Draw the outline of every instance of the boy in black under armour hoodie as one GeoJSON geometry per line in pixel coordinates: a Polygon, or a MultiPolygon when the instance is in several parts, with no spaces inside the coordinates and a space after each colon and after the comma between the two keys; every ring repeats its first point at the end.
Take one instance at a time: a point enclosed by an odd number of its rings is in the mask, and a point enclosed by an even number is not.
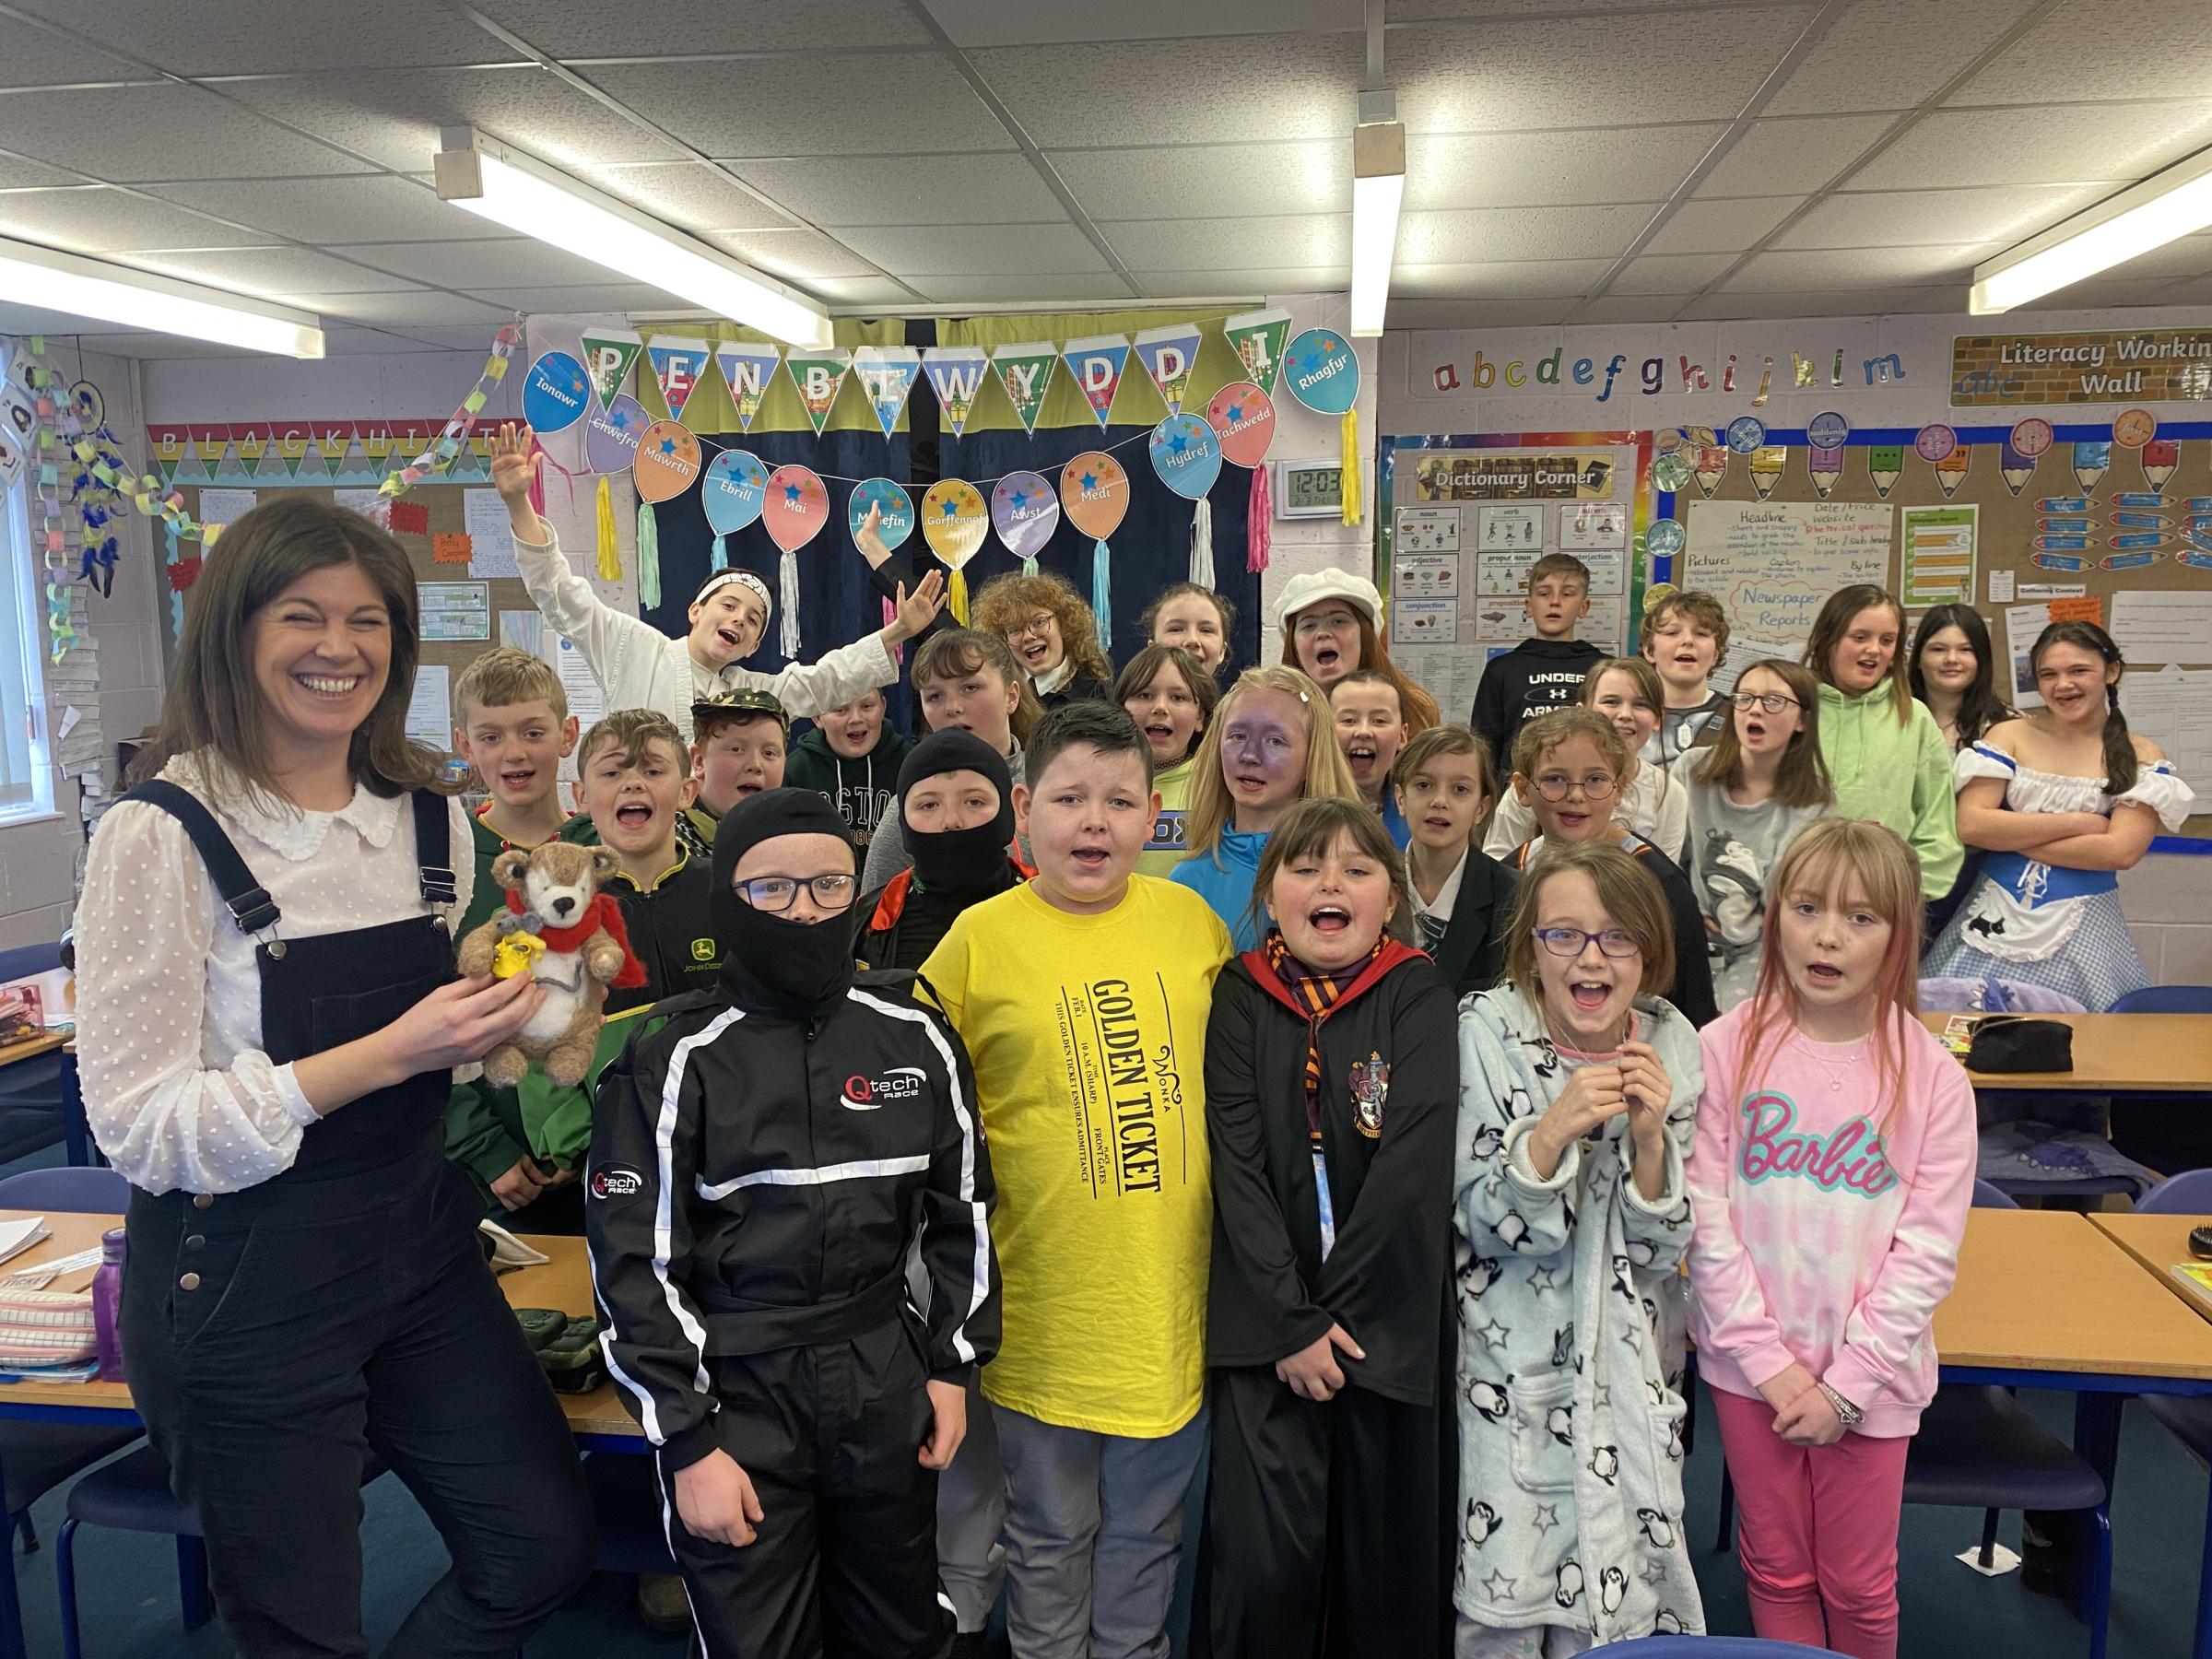
{"type": "Polygon", "coordinates": [[[741,801],[720,822],[713,852],[712,912],[725,951],[715,987],[661,1003],[600,1081],[587,1182],[586,1226],[610,1371],[654,1451],[672,1520],[668,1530],[705,1653],[778,1659],[836,1650],[890,1659],[936,1659],[950,1642],[952,1619],[937,1597],[935,1481],[965,1434],[966,1382],[998,1347],[999,1284],[988,1220],[994,1195],[967,1053],[956,1031],[897,983],[854,979],[856,854],[840,817],[814,792],[780,788],[741,801]],[[911,1303],[905,1263],[917,1249],[928,1293],[911,1303]]]}
{"type": "Polygon", "coordinates": [[[1469,724],[1500,760],[1511,753],[1513,737],[1527,719],[1576,702],[1589,670],[1609,653],[1573,637],[1576,626],[1589,612],[1590,572],[1584,563],[1570,555],[1554,553],[1538,559],[1529,571],[1526,609],[1534,633],[1512,650],[1488,661],[1479,682],[1469,724]]]}

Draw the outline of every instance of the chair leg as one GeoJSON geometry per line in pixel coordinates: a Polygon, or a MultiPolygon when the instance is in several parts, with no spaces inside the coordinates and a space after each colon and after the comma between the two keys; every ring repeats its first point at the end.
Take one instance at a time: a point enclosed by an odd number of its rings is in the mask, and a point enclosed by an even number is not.
{"type": "Polygon", "coordinates": [[[24,1554],[35,1553],[41,1547],[31,1511],[26,1509],[16,1517],[14,1531],[20,1539],[24,1554]]]}
{"type": "Polygon", "coordinates": [[[65,1518],[57,1534],[54,1559],[64,1659],[83,1659],[74,1567],[74,1539],[79,1523],[73,1517],[65,1518]]]}
{"type": "Polygon", "coordinates": [[[2094,1532],[2090,1585],[2086,1611],[2089,1629],[2089,1659],[2106,1659],[2112,1570],[2112,1544],[2108,1502],[2088,1512],[2094,1532]]]}
{"type": "Polygon", "coordinates": [[[1735,1521],[1733,1486],[1730,1473],[1724,1462],[1720,1492],[1719,1521],[1713,1547],[1716,1553],[1727,1553],[1733,1544],[1735,1521]]]}
{"type": "Polygon", "coordinates": [[[11,1550],[0,1559],[0,1659],[27,1659],[27,1652],[21,1624],[21,1614],[15,1561],[11,1550]]]}
{"type": "Polygon", "coordinates": [[[1993,1566],[2000,1517],[2000,1512],[1994,1508],[1985,1511],[1980,1557],[1981,1564],[1985,1570],[1993,1566]]]}
{"type": "Polygon", "coordinates": [[[186,1630],[196,1630],[206,1624],[212,1616],[206,1552],[204,1539],[188,1535],[179,1535],[176,1540],[182,1621],[186,1630]]]}

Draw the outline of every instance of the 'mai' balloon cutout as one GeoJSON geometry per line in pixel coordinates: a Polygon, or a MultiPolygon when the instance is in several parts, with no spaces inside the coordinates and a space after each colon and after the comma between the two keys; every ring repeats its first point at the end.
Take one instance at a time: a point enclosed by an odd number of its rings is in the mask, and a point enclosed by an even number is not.
{"type": "Polygon", "coordinates": [[[582,364],[571,354],[556,351],[544,354],[531,365],[524,385],[524,415],[530,426],[541,435],[563,430],[582,419],[593,406],[594,398],[582,364]]]}
{"type": "Polygon", "coordinates": [[[777,468],[768,476],[762,520],[771,538],[784,553],[792,553],[813,539],[827,521],[828,497],[820,477],[803,465],[788,465],[777,468]]]}
{"type": "Polygon", "coordinates": [[[1148,443],[1152,465],[1163,482],[1176,493],[1193,500],[1204,498],[1219,474],[1222,458],[1221,445],[1211,426],[1196,414],[1186,412],[1168,417],[1154,429],[1148,443]]]}
{"type": "Polygon", "coordinates": [[[1036,574],[1036,559],[1058,526],[1062,510],[1058,498],[1049,482],[1036,472],[1023,471],[1007,474],[995,484],[991,500],[992,519],[999,538],[1023,563],[1023,574],[1036,574]]]}

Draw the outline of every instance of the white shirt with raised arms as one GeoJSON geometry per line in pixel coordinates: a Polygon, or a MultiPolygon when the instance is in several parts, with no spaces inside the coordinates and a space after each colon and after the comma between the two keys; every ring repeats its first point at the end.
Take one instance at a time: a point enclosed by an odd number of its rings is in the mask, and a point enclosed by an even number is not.
{"type": "MultiPolygon", "coordinates": [[[[263,1050],[257,940],[236,926],[179,819],[147,803],[123,802],[107,812],[93,838],[76,921],[77,1046],[87,1118],[98,1143],[113,1166],[145,1192],[235,1193],[277,1176],[296,1160],[304,1129],[318,1120],[288,1065],[276,1065],[263,1050]]],[[[277,935],[288,939],[359,929],[425,913],[409,800],[358,788],[350,804],[332,813],[256,808],[238,783],[211,790],[194,757],[179,757],[160,772],[206,804],[282,913],[277,935]]],[[[453,848],[438,861],[454,869],[457,919],[468,906],[475,880],[469,825],[460,798],[448,802],[453,848]]]]}

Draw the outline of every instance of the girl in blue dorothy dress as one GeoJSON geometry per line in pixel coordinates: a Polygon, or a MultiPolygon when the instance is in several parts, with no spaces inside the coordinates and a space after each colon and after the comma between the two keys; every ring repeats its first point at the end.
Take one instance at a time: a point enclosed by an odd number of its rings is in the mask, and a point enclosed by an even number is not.
{"type": "Polygon", "coordinates": [[[2154,743],[2129,732],[2119,703],[2124,661],[2110,635],[2094,624],[2065,621],[2045,628],[2030,653],[2042,712],[1999,724],[1957,755],[1958,827],[1961,841],[1986,851],[1980,877],[1925,957],[1923,976],[2000,979],[2046,987],[2099,1012],[2150,982],[2127,929],[2117,889],[2117,873],[2137,864],[2160,827],[2178,830],[2194,796],[2154,743]]]}

